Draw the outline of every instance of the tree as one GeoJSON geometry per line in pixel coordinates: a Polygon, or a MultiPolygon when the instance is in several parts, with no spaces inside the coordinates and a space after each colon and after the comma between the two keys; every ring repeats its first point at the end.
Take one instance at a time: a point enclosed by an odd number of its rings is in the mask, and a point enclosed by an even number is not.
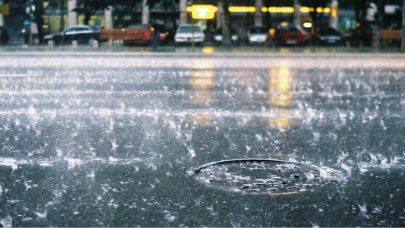
{"type": "Polygon", "coordinates": [[[116,18],[114,21],[114,27],[125,27],[130,23],[131,23],[135,22],[133,18],[136,18],[137,13],[136,12],[137,9],[139,9],[139,5],[142,5],[142,0],[114,0],[116,1],[112,1],[112,5],[114,8],[114,17],[116,18]],[[129,15],[131,16],[131,20],[130,22],[125,19],[125,16],[127,16],[129,15]]]}
{"type": "Polygon", "coordinates": [[[370,3],[372,3],[368,0],[358,0],[354,1],[355,18],[357,23],[362,23],[365,18],[367,13],[367,9],[370,7],[370,3]]]}
{"type": "MultiPolygon", "coordinates": [[[[146,3],[149,7],[150,8],[151,8],[157,4],[167,13],[170,10],[174,10],[179,3],[179,1],[177,0],[147,0],[146,3]]],[[[173,22],[175,21],[175,18],[172,18],[173,22]]],[[[166,17],[165,20],[164,18],[165,22],[166,22],[166,17]]]]}
{"type": "Polygon", "coordinates": [[[85,18],[84,20],[84,24],[88,25],[89,22],[92,15],[93,16],[99,10],[103,10],[108,8],[116,1],[110,0],[77,0],[76,7],[74,10],[78,13],[84,14],[85,18]]]}
{"type": "Polygon", "coordinates": [[[222,37],[223,37],[222,41],[222,45],[226,47],[230,47],[232,46],[231,33],[230,17],[229,8],[229,0],[220,0],[219,4],[220,6],[220,12],[222,28],[222,37]]]}
{"type": "Polygon", "coordinates": [[[35,22],[37,26],[38,34],[38,39],[41,43],[44,35],[42,28],[43,28],[44,20],[43,16],[44,12],[43,4],[43,0],[33,0],[31,6],[31,11],[30,15],[31,17],[31,21],[35,22]]]}
{"type": "Polygon", "coordinates": [[[49,3],[49,7],[56,8],[54,9],[59,9],[60,13],[60,30],[61,32],[64,28],[65,23],[64,18],[64,9],[65,9],[67,4],[67,0],[50,0],[49,3]]]}

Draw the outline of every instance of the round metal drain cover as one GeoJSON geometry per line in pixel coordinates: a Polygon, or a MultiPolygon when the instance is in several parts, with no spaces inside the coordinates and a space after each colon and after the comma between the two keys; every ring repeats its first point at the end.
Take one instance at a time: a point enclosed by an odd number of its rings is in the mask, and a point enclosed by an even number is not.
{"type": "Polygon", "coordinates": [[[208,187],[222,190],[247,194],[267,194],[278,195],[293,194],[310,190],[326,183],[330,180],[339,178],[339,173],[336,171],[327,170],[310,165],[300,163],[267,159],[236,159],[234,160],[226,160],[207,164],[199,167],[193,170],[193,174],[196,179],[208,187]]]}

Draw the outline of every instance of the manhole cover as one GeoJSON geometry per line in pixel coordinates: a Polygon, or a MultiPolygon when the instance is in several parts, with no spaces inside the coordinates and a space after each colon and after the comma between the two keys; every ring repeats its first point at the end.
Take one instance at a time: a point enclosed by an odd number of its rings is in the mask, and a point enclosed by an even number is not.
{"type": "Polygon", "coordinates": [[[267,194],[278,195],[293,194],[305,191],[311,190],[322,185],[326,184],[331,180],[336,180],[340,178],[340,172],[300,163],[267,159],[236,159],[234,160],[226,160],[207,164],[194,169],[191,173],[199,182],[209,187],[222,190],[247,194],[267,194]]]}

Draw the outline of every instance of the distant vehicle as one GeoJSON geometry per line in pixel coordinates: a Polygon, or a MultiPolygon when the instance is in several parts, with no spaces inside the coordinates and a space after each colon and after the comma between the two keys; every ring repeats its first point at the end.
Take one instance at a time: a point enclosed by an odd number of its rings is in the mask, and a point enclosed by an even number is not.
{"type": "Polygon", "coordinates": [[[0,45],[6,45],[8,43],[9,39],[9,34],[7,30],[3,27],[0,27],[0,45]]]}
{"type": "MultiPolygon", "coordinates": [[[[214,36],[214,44],[216,45],[220,45],[222,42],[223,37],[222,34],[222,30],[221,28],[217,30],[214,36]]],[[[239,43],[239,36],[237,32],[234,28],[231,28],[231,36],[232,44],[234,45],[238,45],[239,43]]]]}
{"type": "Polygon", "coordinates": [[[133,31],[126,33],[123,37],[123,45],[134,44],[148,45],[151,43],[152,39],[152,34],[153,28],[151,25],[147,24],[134,24],[136,25],[131,25],[127,27],[127,29],[131,29],[133,31]]]}
{"type": "MultiPolygon", "coordinates": [[[[192,42],[192,36],[193,38],[192,29],[193,31],[192,25],[186,24],[188,25],[180,25],[177,30],[174,38],[175,42],[175,45],[187,44],[191,44],[192,42]]],[[[199,45],[203,45],[204,38],[205,36],[200,26],[196,25],[194,27],[194,40],[195,44],[199,45]]]]}
{"type": "Polygon", "coordinates": [[[44,36],[44,37],[43,41],[46,43],[50,41],[51,41],[56,45],[62,44],[66,44],[70,43],[75,40],[79,43],[89,44],[91,45],[94,41],[99,39],[100,35],[100,30],[97,29],[91,26],[85,25],[77,25],[79,26],[74,26],[67,29],[62,32],[58,33],[56,33],[44,36]]]}
{"type": "Polygon", "coordinates": [[[156,25],[152,25],[152,29],[153,31],[158,33],[159,35],[159,44],[162,45],[167,45],[170,41],[170,33],[169,29],[166,28],[166,26],[158,24],[154,24],[156,25]]]}
{"type": "Polygon", "coordinates": [[[273,34],[269,33],[266,40],[267,45],[298,45],[303,46],[309,43],[309,35],[301,26],[297,25],[293,25],[287,24],[289,25],[280,25],[274,30],[273,34]]]}
{"type": "Polygon", "coordinates": [[[265,44],[268,32],[268,30],[262,27],[252,27],[249,31],[247,35],[248,35],[248,44],[251,45],[257,44],[262,45],[264,45],[265,44]]]}
{"type": "Polygon", "coordinates": [[[321,28],[316,34],[315,38],[314,36],[315,42],[315,44],[320,45],[342,45],[344,42],[343,38],[341,33],[336,30],[332,28],[321,28]]]}

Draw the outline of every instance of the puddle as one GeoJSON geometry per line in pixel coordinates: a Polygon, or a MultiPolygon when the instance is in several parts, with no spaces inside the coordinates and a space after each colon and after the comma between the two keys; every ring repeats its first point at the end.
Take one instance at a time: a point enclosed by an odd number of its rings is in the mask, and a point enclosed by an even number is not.
{"type": "Polygon", "coordinates": [[[210,163],[199,167],[190,172],[195,178],[199,182],[208,187],[220,190],[245,194],[263,194],[280,195],[295,194],[306,191],[311,191],[320,186],[325,185],[334,180],[340,180],[342,176],[341,172],[324,167],[320,168],[315,166],[300,163],[277,160],[265,159],[236,159],[234,160],[227,160],[210,163]]]}

